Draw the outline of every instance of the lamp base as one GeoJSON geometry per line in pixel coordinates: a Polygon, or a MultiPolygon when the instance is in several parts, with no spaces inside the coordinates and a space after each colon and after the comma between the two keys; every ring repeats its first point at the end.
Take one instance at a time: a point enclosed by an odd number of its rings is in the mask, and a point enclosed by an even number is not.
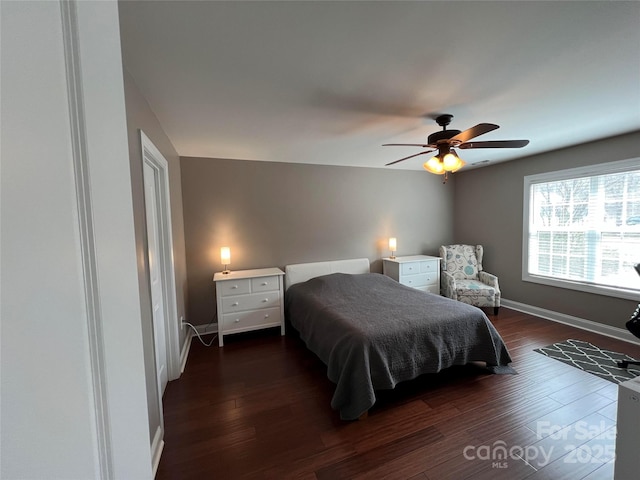
{"type": "Polygon", "coordinates": [[[389,258],[392,259],[396,259],[396,256],[392,254],[389,258]]]}
{"type": "Polygon", "coordinates": [[[227,269],[228,270],[224,270],[220,273],[227,275],[225,274],[230,274],[231,272],[231,271],[227,269]]]}

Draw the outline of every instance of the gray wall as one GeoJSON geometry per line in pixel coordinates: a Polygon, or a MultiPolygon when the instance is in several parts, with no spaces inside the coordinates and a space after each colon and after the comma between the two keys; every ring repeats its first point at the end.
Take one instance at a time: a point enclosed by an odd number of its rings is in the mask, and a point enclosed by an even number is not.
{"type": "Polygon", "coordinates": [[[231,247],[231,270],[277,266],[283,268],[286,264],[360,257],[368,257],[372,264],[372,271],[382,272],[381,258],[389,255],[387,248],[388,236],[395,236],[398,240],[398,255],[423,254],[437,255],[439,245],[450,241],[452,234],[453,181],[443,185],[440,177],[421,171],[408,171],[201,158],[181,157],[181,164],[186,251],[189,291],[188,308],[191,324],[207,324],[215,318],[215,291],[212,279],[214,273],[223,269],[220,263],[220,246],[231,247]]]}
{"type": "Polygon", "coordinates": [[[523,199],[523,176],[606,162],[640,157],[640,131],[631,134],[529,157],[478,169],[463,171],[456,174],[454,240],[461,243],[483,244],[485,248],[484,266],[486,270],[499,276],[503,298],[514,301],[621,328],[629,318],[636,305],[633,301],[531,283],[522,281],[523,199]]]}
{"type": "MultiPolygon", "coordinates": [[[[142,151],[139,130],[143,131],[168,161],[174,262],[178,319],[182,316],[186,317],[185,308],[187,288],[182,201],[179,158],[174,148],[161,127],[153,112],[135,84],[129,73],[125,70],[124,77],[125,95],[131,176],[138,276],[138,283],[140,294],[147,395],[149,414],[150,435],[153,436],[161,420],[157,401],[158,397],[156,380],[152,314],[149,281],[144,196],[142,151]]],[[[185,339],[185,330],[179,329],[179,346],[183,346],[185,339]]]]}

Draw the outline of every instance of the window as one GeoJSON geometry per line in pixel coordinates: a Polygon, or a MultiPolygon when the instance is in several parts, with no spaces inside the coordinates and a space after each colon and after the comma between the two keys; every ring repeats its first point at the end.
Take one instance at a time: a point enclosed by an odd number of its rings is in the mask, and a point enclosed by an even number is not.
{"type": "Polygon", "coordinates": [[[592,166],[528,176],[524,180],[523,280],[636,300],[640,291],[640,279],[632,266],[640,261],[640,159],[633,159],[592,166]]]}

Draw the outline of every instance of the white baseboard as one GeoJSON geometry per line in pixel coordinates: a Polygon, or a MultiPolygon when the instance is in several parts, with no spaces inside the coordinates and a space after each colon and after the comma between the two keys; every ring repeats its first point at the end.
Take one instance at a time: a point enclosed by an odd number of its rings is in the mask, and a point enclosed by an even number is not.
{"type": "Polygon", "coordinates": [[[640,341],[628,331],[620,328],[607,325],[541,308],[505,299],[501,299],[502,306],[518,311],[546,319],[585,330],[635,344],[640,345],[640,341]]]}
{"type": "Polygon", "coordinates": [[[159,464],[162,452],[164,447],[163,430],[159,425],[154,435],[153,441],[151,447],[152,461],[152,465],[153,479],[155,477],[159,464]]]}
{"type": "Polygon", "coordinates": [[[217,334],[218,332],[218,326],[217,322],[212,322],[212,323],[200,325],[196,325],[195,327],[197,331],[200,336],[212,334],[217,334]]]}
{"type": "Polygon", "coordinates": [[[183,345],[181,349],[181,364],[180,373],[182,374],[184,371],[188,357],[191,345],[192,335],[191,331],[187,329],[187,333],[185,336],[185,340],[183,345]]]}

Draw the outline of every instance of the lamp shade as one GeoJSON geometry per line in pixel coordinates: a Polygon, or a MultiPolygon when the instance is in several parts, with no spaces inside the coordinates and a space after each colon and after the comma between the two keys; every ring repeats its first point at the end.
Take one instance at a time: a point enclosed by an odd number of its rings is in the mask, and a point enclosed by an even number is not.
{"type": "Polygon", "coordinates": [[[457,158],[457,161],[454,167],[454,168],[450,171],[455,172],[467,164],[461,159],[459,157],[455,157],[457,158]]]}
{"type": "Polygon", "coordinates": [[[432,173],[437,174],[441,174],[445,172],[443,165],[438,156],[434,156],[427,161],[423,164],[423,168],[432,173]]]}
{"type": "Polygon", "coordinates": [[[443,168],[447,171],[451,171],[455,169],[458,163],[459,159],[456,155],[452,153],[449,153],[444,156],[442,163],[443,163],[443,168]]]}
{"type": "Polygon", "coordinates": [[[457,156],[455,150],[451,149],[448,153],[444,156],[442,161],[444,170],[454,172],[458,170],[464,166],[465,162],[457,156]]]}
{"type": "Polygon", "coordinates": [[[389,250],[393,252],[395,252],[397,249],[397,241],[395,237],[391,237],[390,239],[389,237],[389,250]]]}
{"type": "Polygon", "coordinates": [[[221,264],[226,265],[230,264],[230,248],[228,247],[222,247],[221,250],[221,264]]]}

